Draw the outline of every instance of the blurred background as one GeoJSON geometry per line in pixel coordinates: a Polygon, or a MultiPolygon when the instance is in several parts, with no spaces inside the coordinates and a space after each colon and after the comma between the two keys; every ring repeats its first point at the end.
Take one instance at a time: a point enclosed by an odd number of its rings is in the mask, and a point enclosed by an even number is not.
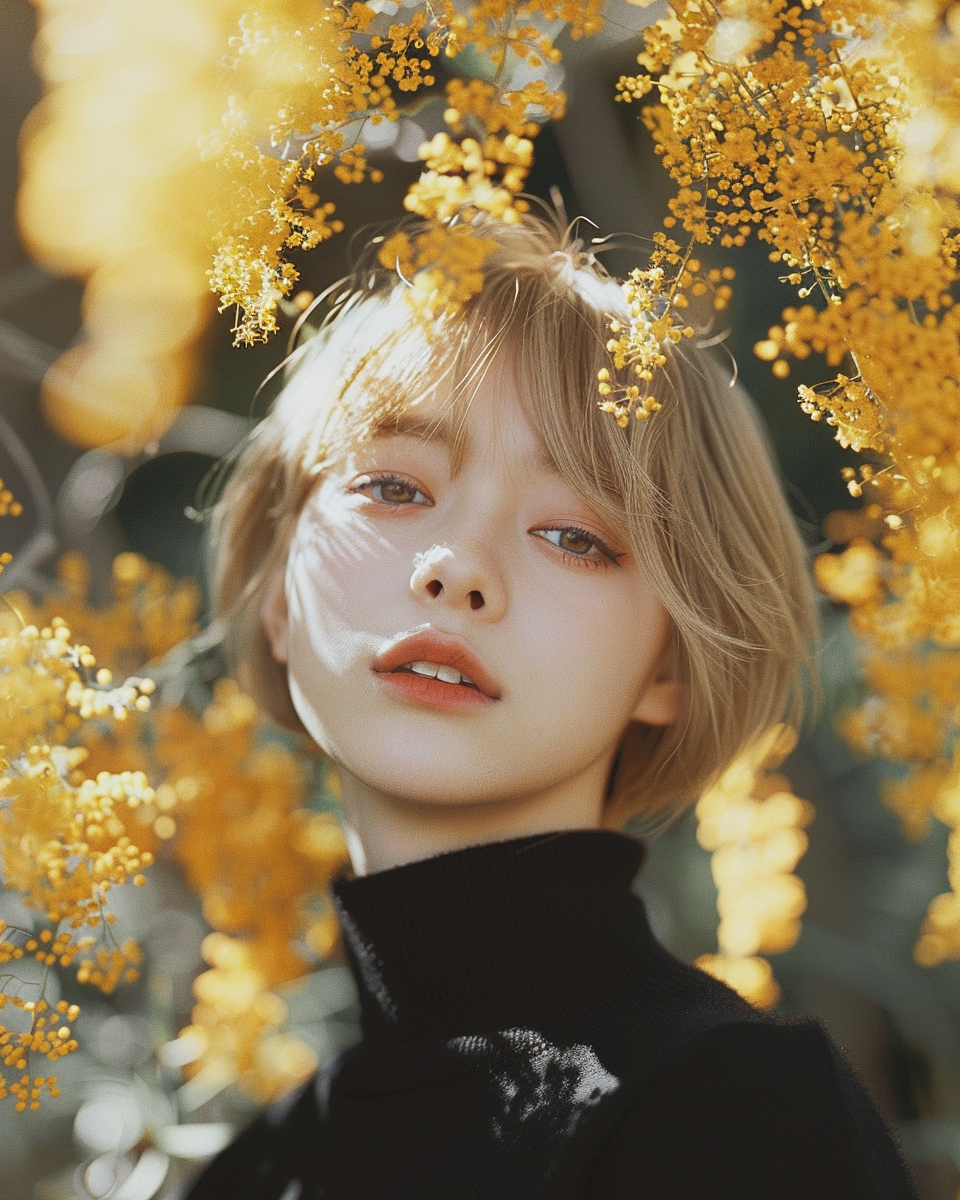
{"type": "MultiPolygon", "coordinates": [[[[56,560],[72,550],[88,560],[93,603],[106,603],[116,555],[132,550],[177,578],[202,578],[198,490],[214,464],[241,439],[266,402],[257,387],[282,358],[293,315],[269,345],[233,348],[230,313],[217,316],[210,297],[183,357],[194,363],[183,385],[192,403],[159,438],[133,453],[116,444],[93,450],[66,438],[69,424],[39,397],[41,380],[58,355],[80,340],[82,282],[36,263],[17,221],[18,142],[43,91],[31,57],[37,17],[29,0],[0,0],[0,477],[24,505],[22,517],[0,519],[0,547],[15,554],[0,587],[25,589],[39,600],[56,590],[56,560]]],[[[795,792],[815,805],[809,848],[797,868],[810,898],[801,936],[792,948],[772,958],[784,1016],[818,1016],[851,1059],[899,1136],[927,1200],[954,1200],[960,1185],[960,963],[918,967],[911,954],[928,902],[946,888],[946,832],[937,825],[923,841],[907,841],[880,799],[880,784],[895,767],[854,757],[834,733],[834,715],[859,697],[856,651],[842,612],[826,604],[821,707],[783,768],[795,792]]],[[[142,979],[106,997],[83,995],[78,1052],[62,1064],[61,1094],[34,1113],[17,1114],[9,1100],[0,1103],[0,1189],[8,1200],[83,1200],[90,1195],[125,1200],[170,1196],[256,1107],[234,1087],[184,1082],[180,1069],[190,1054],[175,1035],[190,1020],[192,979],[203,967],[199,946],[208,930],[200,903],[178,867],[169,860],[154,869],[147,887],[116,902],[121,924],[146,950],[142,979]]],[[[633,107],[613,103],[614,83],[634,65],[645,10],[612,2],[604,35],[562,47],[570,115],[542,131],[529,190],[595,222],[600,234],[633,234],[608,262],[622,273],[640,259],[673,191],[633,107]]],[[[812,550],[830,546],[828,514],[853,506],[839,473],[848,460],[825,426],[802,415],[795,399],[800,378],[777,380],[751,350],[788,299],[764,250],[752,244],[705,264],[735,267],[734,301],[723,319],[730,353],[767,423],[792,504],[812,550]]],[[[651,841],[651,855],[638,884],[659,936],[688,961],[716,949],[717,891],[691,813],[651,841]]],[[[384,182],[355,188],[330,178],[320,184],[347,230],[298,260],[302,288],[316,294],[346,271],[355,241],[402,213],[402,196],[418,172],[416,144],[434,132],[427,113],[421,126],[373,153],[384,182]]],[[[287,992],[288,1022],[322,1060],[357,1036],[351,982],[335,957],[287,992]]],[[[71,175],[78,163],[56,159],[48,163],[46,219],[70,226],[87,218],[72,205],[71,175]]],[[[331,800],[320,777],[310,802],[322,809],[331,800]]],[[[16,897],[0,898],[0,915],[10,920],[16,897]]],[[[109,138],[109,120],[95,135],[109,138]]]]}

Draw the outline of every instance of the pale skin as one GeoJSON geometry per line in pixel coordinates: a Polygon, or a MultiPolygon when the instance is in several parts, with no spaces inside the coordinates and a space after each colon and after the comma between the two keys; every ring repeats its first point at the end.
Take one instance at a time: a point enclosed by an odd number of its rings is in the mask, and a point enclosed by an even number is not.
{"type": "Polygon", "coordinates": [[[599,828],[613,759],[630,721],[666,726],[678,716],[680,697],[671,659],[668,615],[615,530],[607,529],[553,468],[524,415],[508,360],[502,355],[484,378],[468,410],[464,451],[455,471],[441,402],[430,398],[411,410],[401,430],[361,443],[328,466],[297,521],[284,572],[277,572],[262,609],[262,619],[275,659],[286,664],[292,700],[308,733],[340,768],[354,870],[363,874],[477,844],[552,831],[599,828]]]}

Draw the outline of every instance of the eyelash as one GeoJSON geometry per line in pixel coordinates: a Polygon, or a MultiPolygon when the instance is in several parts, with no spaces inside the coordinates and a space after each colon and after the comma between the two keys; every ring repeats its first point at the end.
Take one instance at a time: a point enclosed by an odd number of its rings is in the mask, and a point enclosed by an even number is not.
{"type": "Polygon", "coordinates": [[[393,483],[404,485],[411,491],[424,497],[429,502],[425,504],[415,500],[402,502],[388,500],[381,497],[371,496],[374,501],[395,510],[405,507],[414,506],[432,507],[433,502],[420,487],[407,477],[397,474],[385,473],[376,475],[370,474],[364,477],[365,481],[351,487],[349,491],[353,494],[362,494],[373,488],[393,483]]]}
{"type": "MultiPolygon", "coordinates": [[[[598,568],[610,565],[618,565],[620,559],[624,557],[624,552],[616,552],[601,538],[597,535],[577,526],[547,527],[533,531],[538,534],[547,533],[570,533],[589,541],[602,557],[602,559],[577,554],[551,542],[563,555],[564,561],[574,565],[592,568],[598,568]]],[[[546,538],[542,540],[551,541],[546,538]]]]}
{"type": "MultiPolygon", "coordinates": [[[[565,563],[581,567],[596,568],[618,564],[624,553],[615,551],[599,536],[578,526],[558,526],[531,530],[536,535],[548,533],[568,533],[587,540],[602,557],[601,559],[587,555],[581,555],[565,549],[547,538],[543,539],[559,550],[565,563]]],[[[418,501],[391,501],[373,496],[374,501],[395,510],[414,505],[426,507],[433,503],[422,489],[407,477],[393,473],[367,475],[364,481],[349,488],[352,494],[363,494],[376,487],[394,483],[403,485],[413,492],[425,497],[429,503],[421,505],[418,501]]]]}

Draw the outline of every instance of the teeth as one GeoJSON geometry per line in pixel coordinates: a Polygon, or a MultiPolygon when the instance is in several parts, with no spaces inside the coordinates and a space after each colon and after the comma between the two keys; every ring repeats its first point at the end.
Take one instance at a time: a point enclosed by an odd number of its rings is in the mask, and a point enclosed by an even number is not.
{"type": "Polygon", "coordinates": [[[418,661],[410,664],[405,669],[422,676],[434,678],[448,684],[463,684],[472,687],[476,686],[471,679],[463,675],[458,670],[447,665],[440,665],[425,661],[418,661]]]}

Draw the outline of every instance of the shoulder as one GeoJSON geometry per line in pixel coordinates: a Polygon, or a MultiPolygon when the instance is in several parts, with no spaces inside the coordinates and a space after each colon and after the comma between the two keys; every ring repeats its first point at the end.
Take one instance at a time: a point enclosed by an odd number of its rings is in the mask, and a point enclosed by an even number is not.
{"type": "Polygon", "coordinates": [[[656,1077],[642,1090],[638,1101],[656,1109],[663,1118],[687,1124],[707,1119],[712,1128],[758,1125],[767,1129],[788,1128],[795,1133],[810,1125],[818,1127],[838,1114],[843,1101],[836,1066],[827,1036],[817,1022],[788,1024],[753,1020],[726,1022],[683,1041],[661,1064],[656,1077]]]}
{"type": "Polygon", "coordinates": [[[705,1072],[716,1078],[715,1066],[736,1064],[738,1070],[724,1075],[728,1086],[739,1088],[747,1086],[748,1077],[755,1083],[768,1076],[786,1084],[786,1075],[790,1076],[790,1093],[795,1094],[797,1072],[827,1087],[833,1074],[834,1063],[830,1039],[817,1021],[809,1020],[791,1022],[781,1021],[756,1013],[745,1019],[727,1021],[702,1030],[676,1047],[668,1065],[670,1071],[705,1072]]]}
{"type": "Polygon", "coordinates": [[[915,1194],[889,1132],[856,1077],[818,1023],[751,1020],[724,1023],[690,1037],[661,1061],[655,1074],[638,1084],[624,1115],[599,1158],[591,1196],[612,1200],[637,1194],[638,1180],[661,1200],[695,1196],[700,1200],[765,1200],[772,1195],[787,1200],[912,1200],[915,1194]]]}

